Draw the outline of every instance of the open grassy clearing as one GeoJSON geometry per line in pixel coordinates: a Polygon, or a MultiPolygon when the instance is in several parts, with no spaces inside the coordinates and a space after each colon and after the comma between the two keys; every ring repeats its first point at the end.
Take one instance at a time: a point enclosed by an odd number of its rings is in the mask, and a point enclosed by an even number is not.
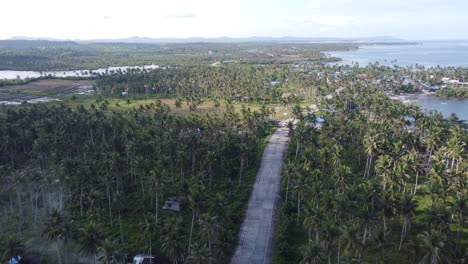
{"type": "MultiPolygon", "coordinates": [[[[189,104],[183,102],[180,107],[176,107],[176,98],[158,98],[158,97],[143,99],[130,99],[124,98],[106,97],[98,99],[97,97],[88,95],[68,95],[59,97],[63,102],[52,102],[55,103],[62,103],[73,108],[79,107],[81,105],[88,109],[92,107],[102,107],[103,102],[107,102],[105,108],[110,111],[125,111],[130,109],[137,108],[156,103],[158,100],[169,106],[172,112],[176,114],[184,114],[193,113],[202,115],[209,114],[221,114],[225,113],[227,102],[219,102],[219,107],[215,101],[209,99],[205,100],[194,108],[191,108],[189,104]]],[[[273,118],[277,120],[290,118],[292,107],[279,104],[267,104],[267,107],[272,107],[275,111],[273,118]]],[[[236,112],[240,113],[244,106],[252,111],[257,111],[261,108],[262,104],[258,103],[232,103],[236,112]]]]}
{"type": "MultiPolygon", "coordinates": [[[[216,113],[221,114],[225,112],[226,103],[220,100],[218,105],[213,99],[204,99],[194,107],[189,103],[183,101],[180,107],[176,107],[176,98],[170,98],[159,95],[155,95],[135,98],[119,97],[99,97],[92,95],[93,91],[93,81],[89,80],[74,80],[50,79],[36,81],[26,84],[0,87],[0,102],[8,104],[20,104],[26,101],[30,103],[44,102],[57,103],[62,103],[73,108],[83,105],[85,108],[100,107],[104,104],[106,109],[110,111],[123,111],[148,105],[159,100],[170,107],[173,113],[180,114],[194,113],[204,115],[210,113],[216,113]]],[[[279,120],[291,117],[291,107],[276,103],[267,103],[266,105],[276,110],[273,118],[279,120]]],[[[244,106],[253,111],[259,110],[263,104],[258,102],[238,102],[233,104],[236,112],[240,112],[244,106]]]]}

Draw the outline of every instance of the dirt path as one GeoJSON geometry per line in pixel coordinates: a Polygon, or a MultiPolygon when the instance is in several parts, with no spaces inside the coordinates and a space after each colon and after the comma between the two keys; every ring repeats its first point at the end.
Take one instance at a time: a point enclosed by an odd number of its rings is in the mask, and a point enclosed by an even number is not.
{"type": "Polygon", "coordinates": [[[256,177],[256,181],[248,204],[248,208],[239,235],[239,241],[236,251],[231,260],[231,264],[249,264],[258,263],[267,264],[272,262],[273,250],[273,240],[276,221],[276,209],[280,193],[281,172],[283,161],[283,155],[286,149],[288,138],[288,129],[284,123],[281,127],[273,134],[263,154],[261,165],[256,177]]]}

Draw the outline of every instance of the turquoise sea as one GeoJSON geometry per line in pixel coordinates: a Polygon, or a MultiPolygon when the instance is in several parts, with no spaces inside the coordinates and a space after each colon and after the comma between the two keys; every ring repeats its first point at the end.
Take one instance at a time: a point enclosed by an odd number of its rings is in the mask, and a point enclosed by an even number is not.
{"type": "Polygon", "coordinates": [[[357,63],[361,66],[365,66],[370,63],[378,62],[383,65],[393,66],[394,65],[405,66],[418,64],[423,65],[428,67],[433,66],[445,66],[468,67],[468,40],[463,41],[428,41],[413,45],[371,45],[361,46],[358,50],[350,51],[329,52],[328,54],[334,57],[342,58],[342,61],[336,63],[341,65],[357,63]]]}

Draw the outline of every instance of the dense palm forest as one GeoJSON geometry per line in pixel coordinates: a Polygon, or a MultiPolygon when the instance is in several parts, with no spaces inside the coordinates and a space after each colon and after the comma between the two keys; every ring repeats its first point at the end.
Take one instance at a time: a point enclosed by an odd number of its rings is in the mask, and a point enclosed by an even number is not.
{"type": "MultiPolygon", "coordinates": [[[[421,92],[429,87],[446,85],[442,79],[465,81],[466,69],[450,67],[391,67],[374,64],[365,67],[330,65],[312,62],[327,60],[315,45],[261,44],[114,44],[40,43],[46,51],[38,53],[37,46],[0,43],[6,47],[0,52],[0,60],[23,69],[88,69],[111,65],[160,63],[167,65],[153,70],[142,69],[112,70],[93,75],[90,80],[95,90],[95,95],[57,94],[63,102],[44,105],[1,106],[0,114],[0,262],[20,252],[42,255],[44,263],[124,263],[137,253],[154,253],[172,263],[226,263],[235,247],[237,235],[265,140],[271,132],[270,119],[274,111],[265,105],[281,110],[284,118],[292,108],[294,121],[290,125],[291,140],[284,167],[282,199],[277,227],[275,263],[465,263],[468,245],[467,208],[467,127],[453,115],[447,120],[437,113],[422,113],[418,108],[387,99],[389,95],[421,92]],[[163,210],[164,202],[174,196],[185,208],[180,212],[163,210]],[[209,115],[196,115],[196,108],[205,101],[210,101],[209,115]],[[171,101],[171,109],[156,98],[171,101]],[[175,111],[184,107],[190,109],[182,114],[175,111]],[[317,125],[319,116],[326,121],[317,125]],[[252,111],[246,105],[254,107],[259,111],[252,111]]],[[[12,86],[37,80],[0,80],[3,93],[18,93],[19,88],[12,86]]],[[[56,96],[33,86],[27,93],[56,96]]],[[[440,92],[463,91],[462,86],[454,86],[440,92]]]]}
{"type": "Polygon", "coordinates": [[[239,99],[247,96],[249,100],[258,101],[267,98],[277,99],[281,94],[281,90],[278,85],[271,85],[271,82],[284,83],[289,75],[290,71],[287,67],[272,67],[234,66],[222,67],[200,66],[195,66],[191,67],[162,68],[149,71],[137,69],[130,69],[126,71],[107,72],[96,76],[96,86],[100,94],[107,96],[112,96],[121,95],[122,92],[127,92],[130,97],[143,94],[147,95],[156,94],[173,95],[179,97],[191,97],[204,98],[208,97],[220,99],[226,98],[231,99],[239,99]]]}
{"type": "Polygon", "coordinates": [[[468,133],[460,127],[455,116],[445,121],[439,113],[422,114],[417,107],[404,105],[396,101],[389,100],[385,94],[374,88],[354,84],[320,103],[320,110],[312,112],[297,106],[294,112],[298,122],[290,125],[291,141],[283,176],[283,190],[277,230],[275,263],[465,263],[468,256],[468,219],[467,192],[468,174],[467,151],[468,133]],[[316,125],[316,116],[324,117],[325,123],[316,125]]]}
{"type": "Polygon", "coordinates": [[[0,209],[0,257],[2,262],[19,253],[36,253],[43,256],[43,263],[126,263],[126,257],[139,253],[154,253],[173,263],[199,263],[200,258],[210,262],[226,262],[232,250],[254,178],[265,137],[269,134],[269,117],[272,111],[264,107],[255,113],[244,107],[238,114],[228,102],[223,114],[202,116],[194,115],[174,116],[168,106],[156,101],[138,109],[117,112],[103,111],[100,107],[71,109],[63,105],[37,105],[17,107],[1,107],[0,112],[0,209]],[[165,200],[176,196],[184,206],[181,212],[162,210],[165,200]]]}
{"type": "Polygon", "coordinates": [[[329,58],[322,52],[327,51],[357,49],[358,45],[350,43],[245,43],[165,43],[153,44],[131,43],[80,43],[69,41],[17,40],[0,40],[0,70],[33,70],[37,71],[58,70],[90,70],[112,66],[147,65],[151,64],[164,65],[208,65],[214,63],[232,62],[246,64],[285,64],[303,61],[315,62],[320,61],[336,61],[338,58],[329,58]]]}

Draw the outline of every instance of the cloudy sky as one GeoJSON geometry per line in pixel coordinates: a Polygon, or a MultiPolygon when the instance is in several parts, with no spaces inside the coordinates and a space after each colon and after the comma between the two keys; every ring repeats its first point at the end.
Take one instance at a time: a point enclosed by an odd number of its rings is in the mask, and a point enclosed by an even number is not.
{"type": "Polygon", "coordinates": [[[123,38],[132,36],[149,37],[212,37],[227,36],[232,37],[265,36],[275,37],[286,36],[311,37],[354,37],[391,36],[414,40],[431,39],[460,39],[467,38],[468,26],[468,0],[74,0],[1,0],[0,40],[15,36],[42,37],[69,39],[123,38]]]}

